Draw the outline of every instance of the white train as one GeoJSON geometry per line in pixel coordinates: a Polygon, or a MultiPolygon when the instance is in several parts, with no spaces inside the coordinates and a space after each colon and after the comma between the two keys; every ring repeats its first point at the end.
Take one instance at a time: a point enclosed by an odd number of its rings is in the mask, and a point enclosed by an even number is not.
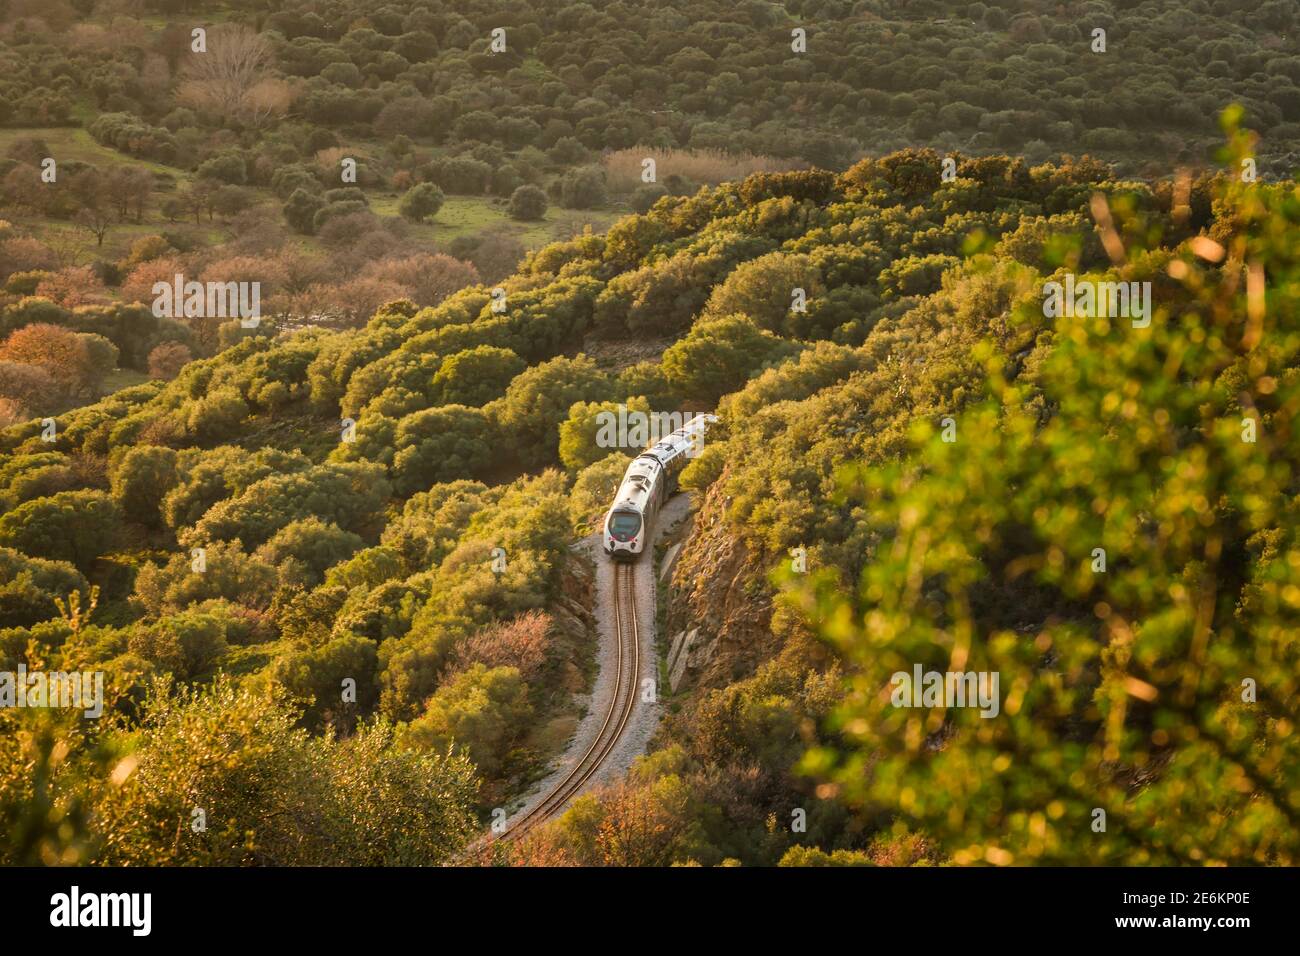
{"type": "Polygon", "coordinates": [[[689,460],[693,459],[702,447],[705,431],[718,417],[702,413],[690,419],[680,428],[640,453],[629,466],[620,485],[613,504],[606,516],[603,529],[604,551],[615,560],[635,561],[647,547],[649,530],[660,507],[675,490],[678,476],[689,460]]]}

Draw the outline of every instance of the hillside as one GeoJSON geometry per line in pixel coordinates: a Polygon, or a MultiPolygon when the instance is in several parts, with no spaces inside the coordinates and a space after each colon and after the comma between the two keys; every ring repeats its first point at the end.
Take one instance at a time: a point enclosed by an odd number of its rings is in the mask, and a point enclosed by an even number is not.
{"type": "Polygon", "coordinates": [[[464,0],[0,0],[0,865],[1293,866],[1300,862],[1297,474],[1300,371],[1300,9],[1293,0],[789,0],[604,2],[464,0]],[[631,568],[604,561],[603,522],[631,458],[689,415],[717,415],[662,514],[637,525],[648,552],[631,568]],[[93,705],[70,708],[56,674],[76,674],[93,705]]]}
{"type": "MultiPolygon", "coordinates": [[[[537,777],[591,678],[584,567],[568,546],[605,507],[632,449],[599,446],[597,412],[716,408],[722,423],[683,478],[699,509],[663,599],[668,635],[697,630],[684,680],[662,692],[671,715],[652,752],[621,786],[580,798],[565,817],[503,856],[542,863],[1041,861],[1295,862],[1294,661],[1296,317],[1299,198],[1294,185],[1241,184],[1235,176],[1126,180],[1095,160],[1035,165],[1018,158],[958,156],[949,181],[939,153],[914,148],[833,171],[772,172],[656,202],[649,211],[532,251],[499,288],[474,283],[429,306],[390,300],[359,329],[251,330],[165,380],[124,388],[97,402],[0,431],[0,669],[103,670],[110,718],[87,726],[48,711],[0,710],[0,812],[9,823],[5,862],[426,863],[451,860],[495,809],[537,777]],[[978,713],[880,712],[877,689],[902,659],[999,669],[1012,721],[981,725],[978,713]],[[1043,282],[1070,274],[1153,283],[1152,323],[1044,316],[1043,282]],[[1106,806],[1124,836],[1090,845],[1080,813],[1106,806]],[[175,840],[175,821],[219,804],[207,828],[175,840]],[[1232,705],[1239,674],[1257,681],[1261,710],[1232,705]],[[1111,554],[1106,578],[1081,574],[1097,541],[1111,554]],[[1189,761],[1214,766],[1218,787],[1188,787],[1189,761]],[[1203,821],[1169,833],[1171,807],[1203,821]],[[965,816],[932,790],[965,795],[965,816]],[[1064,779],[1068,799],[1035,783],[1064,779]]],[[[1254,143],[1229,120],[1231,170],[1254,143]]]]}
{"type": "MultiPolygon", "coordinates": [[[[1295,5],[1287,0],[1148,0],[1063,7],[1047,0],[952,3],[912,0],[612,4],[405,0],[376,6],[344,0],[183,4],[168,0],[120,3],[8,0],[0,18],[0,337],[35,321],[69,325],[82,334],[153,322],[132,305],[151,306],[153,284],[179,275],[201,282],[258,282],[264,320],[280,327],[358,327],[393,298],[431,307],[465,285],[498,283],[532,250],[609,226],[626,213],[755,173],[816,167],[840,172],[860,159],[914,147],[967,156],[1018,155],[1030,165],[1084,155],[1105,160],[1122,176],[1160,179],[1176,168],[1207,169],[1219,140],[1214,118],[1231,103],[1244,107],[1250,127],[1263,133],[1255,158],[1263,179],[1285,178],[1295,165],[1300,131],[1300,62],[1295,5]],[[30,296],[95,314],[76,321],[48,308],[33,319],[30,296]]],[[[146,378],[168,379],[185,359],[211,356],[240,332],[162,321],[113,356],[97,341],[98,358],[67,382],[0,375],[0,424],[58,412],[146,378]]]]}

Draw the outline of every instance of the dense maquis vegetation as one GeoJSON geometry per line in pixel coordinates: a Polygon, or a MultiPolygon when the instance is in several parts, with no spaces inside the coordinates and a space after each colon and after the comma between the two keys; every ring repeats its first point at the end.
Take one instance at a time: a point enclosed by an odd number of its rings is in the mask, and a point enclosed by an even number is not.
{"type": "Polygon", "coordinates": [[[295,0],[269,12],[261,2],[230,2],[197,10],[165,0],[88,16],[90,4],[9,2],[3,120],[17,126],[56,126],[70,121],[80,98],[90,96],[99,115],[90,129],[96,138],[161,162],[209,168],[220,181],[244,180],[251,161],[269,179],[283,144],[335,147],[339,134],[372,129],[387,137],[448,148],[430,156],[392,154],[375,162],[432,177],[445,191],[463,182],[508,196],[542,153],[573,167],[606,151],[635,147],[720,149],[843,167],[866,142],[897,148],[911,141],[943,148],[1030,146],[1037,151],[1085,148],[1131,161],[1194,160],[1215,134],[1212,116],[1235,98],[1286,148],[1300,119],[1300,79],[1295,62],[1296,9],[1285,0],[1091,3],[1061,13],[1056,3],[1015,0],[952,4],[928,0],[765,3],[588,3],[394,2],[378,6],[343,0],[295,0]],[[237,84],[203,84],[209,75],[189,72],[174,80],[190,44],[190,19],[197,25],[239,22],[261,33],[276,66],[237,84]],[[248,154],[238,130],[271,127],[287,116],[295,123],[248,154]],[[1106,53],[1092,51],[1094,29],[1107,31],[1106,53]],[[805,29],[807,54],[796,51],[790,30],[805,29]],[[214,125],[231,131],[215,143],[206,131],[214,125]],[[493,148],[511,157],[509,165],[492,162],[493,148]],[[494,50],[494,29],[506,31],[494,50]]]}
{"type": "MultiPolygon", "coordinates": [[[[167,380],[188,357],[206,357],[235,340],[237,331],[152,324],[132,309],[160,279],[260,282],[265,313],[283,325],[361,325],[385,302],[404,297],[431,306],[465,285],[508,277],[527,250],[611,221],[628,208],[644,211],[662,195],[690,196],[698,186],[809,165],[841,171],[858,158],[916,145],[973,155],[1004,151],[1038,163],[1062,153],[1102,156],[1125,174],[1164,175],[1174,164],[1204,165],[1214,139],[1212,117],[1228,102],[1244,103],[1254,126],[1268,134],[1257,158],[1266,177],[1293,167],[1300,122],[1297,12],[1291,0],[1094,3],[1068,9],[1043,0],[946,4],[927,0],[615,4],[398,1],[382,5],[296,0],[270,11],[260,1],[196,5],[150,0],[119,3],[9,1],[0,17],[0,337],[37,321],[111,339],[118,358],[85,338],[64,351],[94,349],[106,371],[69,376],[66,364],[0,358],[0,424],[51,413],[149,377],[167,380]],[[129,350],[102,327],[142,329],[129,350]],[[646,159],[657,163],[653,182],[644,181],[646,159]]],[[[688,295],[704,288],[710,266],[683,261],[676,268],[688,295]]]]}
{"type": "MultiPolygon", "coordinates": [[[[0,860],[6,863],[433,864],[458,860],[491,811],[523,793],[567,734],[591,680],[593,636],[578,613],[585,571],[570,544],[608,504],[629,452],[596,441],[602,412],[709,409],[721,416],[703,456],[682,476],[700,508],[696,534],[741,555],[730,592],[702,614],[711,628],[743,606],[745,647],[669,698],[655,746],[624,781],[581,797],[562,819],[490,854],[497,862],[565,864],[1292,863],[1297,862],[1295,435],[1300,16],[1292,0],[1056,4],[1046,0],[574,3],[302,0],[194,5],[176,0],[0,0],[0,670],[103,672],[105,715],[0,706],[0,860]],[[916,663],[1001,674],[1000,719],[957,708],[898,710],[879,689],[916,663]],[[1152,324],[1044,317],[1043,283],[1066,273],[1153,283],[1152,324]],[[160,317],[152,288],[174,278],[259,284],[264,317],[252,328],[224,316],[160,317]],[[1246,137],[1230,112],[1223,174],[1210,173],[1216,114],[1231,101],[1264,136],[1246,137]]],[[[711,550],[686,547],[678,573],[708,587],[711,550]]]]}
{"type": "MultiPolygon", "coordinates": [[[[985,234],[933,294],[878,322],[854,358],[825,343],[759,375],[720,404],[730,439],[711,445],[687,482],[718,489],[729,528],[774,567],[787,597],[770,623],[778,652],[739,680],[706,691],[676,716],[666,742],[620,790],[582,803],[525,857],[535,861],[625,862],[629,845],[642,863],[683,860],[832,865],[920,863],[1294,863],[1297,857],[1295,550],[1294,541],[1298,190],[1184,181],[1158,193],[1100,184],[1118,231],[1080,229],[1074,208],[985,234]],[[1146,333],[1123,320],[1043,318],[1042,279],[1065,271],[1096,271],[1155,285],[1159,307],[1146,333]],[[1000,672],[1006,710],[996,721],[964,708],[897,709],[889,696],[890,675],[920,662],[927,668],[1000,672]],[[808,575],[793,572],[789,548],[807,547],[808,575]],[[806,812],[807,833],[791,832],[793,811],[806,812]],[[953,443],[940,438],[945,417],[956,426],[953,443]],[[1098,573],[1096,547],[1110,562],[1098,573]]],[[[860,175],[883,188],[889,160],[860,175]]]]}
{"type": "MultiPolygon", "coordinates": [[[[813,575],[770,620],[773,653],[678,701],[657,748],[621,786],[581,799],[562,820],[511,852],[518,861],[648,864],[686,861],[819,864],[1052,860],[1285,862],[1294,859],[1294,674],[1293,445],[1296,188],[1187,176],[1151,183],[1119,180],[1095,161],[1035,166],[1007,157],[958,157],[956,180],[942,182],[940,154],[912,149],[833,172],[769,173],[657,203],[648,213],[537,250],[504,282],[504,309],[478,284],[425,309],[406,299],[384,304],[361,330],[258,331],[160,380],[57,415],[53,442],[36,420],[1,431],[0,665],[106,671],[109,717],[84,723],[33,710],[2,710],[0,807],[11,822],[5,860],[237,862],[443,861],[467,841],[474,819],[523,785],[540,751],[528,731],[565,707],[562,675],[581,660],[553,618],[572,536],[604,503],[627,458],[594,445],[591,427],[600,408],[718,407],[721,429],[683,481],[725,511],[725,527],[769,567],[805,546],[813,575]],[[903,658],[945,663],[959,646],[964,660],[995,663],[1018,695],[1005,724],[874,711],[881,674],[903,658]],[[1158,287],[1153,327],[1045,320],[1040,293],[1047,276],[1108,271],[1158,287]],[[659,360],[622,363],[591,359],[650,334],[668,339],[659,360]],[[191,841],[190,813],[218,802],[228,809],[191,841]],[[1110,552],[1108,578],[1080,572],[1096,541],[1110,552]],[[313,818],[319,845],[291,840],[285,819],[313,818]],[[1092,806],[1107,809],[1115,839],[1099,842],[1089,826],[1092,806]],[[1257,681],[1259,710],[1230,702],[1244,676],[1257,681]],[[959,443],[937,445],[931,429],[954,415],[959,443]],[[1220,786],[1188,785],[1202,761],[1215,763],[1220,786]],[[220,751],[236,738],[230,761],[194,762],[182,754],[220,751]],[[1241,417],[1257,418],[1259,440],[1241,444],[1241,417]],[[297,782],[264,791],[272,765],[297,782]],[[791,288],[806,290],[807,311],[791,310],[791,288]],[[806,810],[807,831],[790,831],[793,809],[806,810]],[[418,826],[397,817],[418,803],[418,826]]],[[[756,600],[771,588],[759,574],[748,583],[756,600]]]]}

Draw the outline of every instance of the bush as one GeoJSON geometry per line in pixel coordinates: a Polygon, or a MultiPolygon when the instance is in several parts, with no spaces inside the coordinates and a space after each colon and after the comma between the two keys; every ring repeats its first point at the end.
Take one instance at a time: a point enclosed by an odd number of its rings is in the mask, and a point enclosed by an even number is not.
{"type": "Polygon", "coordinates": [[[442,754],[454,751],[466,754],[484,776],[491,778],[502,772],[511,747],[530,717],[533,710],[527,699],[527,688],[518,670],[513,667],[490,668],[477,662],[440,688],[428,702],[424,715],[409,724],[402,738],[406,745],[442,754]]]}
{"type": "Polygon", "coordinates": [[[757,326],[744,315],[730,315],[698,322],[687,336],[668,349],[663,357],[663,368],[671,383],[685,395],[713,403],[727,393],[742,387],[751,376],[767,365],[794,354],[798,349],[757,326]]]}
{"type": "Polygon", "coordinates": [[[229,543],[219,541],[204,545],[202,559],[204,570],[196,573],[194,563],[197,559],[189,553],[174,554],[164,565],[145,564],[136,576],[134,596],[149,613],[156,616],[174,614],[194,604],[214,599],[223,599],[249,608],[264,609],[269,605],[276,585],[275,569],[245,554],[237,541],[229,543]]]}
{"type": "Polygon", "coordinates": [[[302,234],[311,235],[316,231],[316,215],[326,207],[323,199],[301,187],[297,187],[292,192],[282,209],[286,221],[292,229],[302,234]]]}
{"type": "Polygon", "coordinates": [[[88,597],[88,586],[85,579],[71,563],[29,557],[12,548],[0,547],[0,628],[29,626],[56,616],[58,611],[55,599],[66,600],[73,591],[79,592],[83,598],[88,597]]]}
{"type": "Polygon", "coordinates": [[[531,367],[516,377],[496,407],[496,413],[503,432],[509,436],[509,447],[526,465],[535,466],[558,462],[559,428],[575,402],[603,399],[609,392],[609,381],[586,355],[572,359],[561,357],[531,367]]]}
{"type": "Polygon", "coordinates": [[[244,185],[247,181],[247,171],[244,157],[237,152],[226,152],[213,157],[200,164],[195,174],[198,179],[212,179],[225,183],[235,185],[244,185]]]}
{"type": "Polygon", "coordinates": [[[141,446],[127,449],[111,472],[112,494],[127,518],[151,527],[161,527],[162,521],[160,509],[165,496],[177,482],[177,452],[170,448],[158,446],[141,446]]]}
{"type": "Polygon", "coordinates": [[[121,541],[122,513],[115,501],[105,492],[93,490],[63,492],[27,502],[0,517],[0,544],[15,548],[30,556],[68,562],[82,570],[88,570],[100,556],[112,551],[121,541]]]}
{"type": "Polygon", "coordinates": [[[534,185],[521,185],[512,193],[507,207],[509,215],[515,219],[530,221],[542,220],[545,216],[548,200],[545,191],[534,185]]]}
{"type": "Polygon", "coordinates": [[[345,560],[363,547],[363,541],[358,535],[344,530],[313,515],[285,525],[256,551],[255,558],[279,569],[280,581],[310,587],[321,583],[327,569],[345,560]]]}
{"type": "Polygon", "coordinates": [[[571,209],[592,209],[604,205],[608,200],[603,170],[598,167],[586,167],[568,171],[559,181],[559,194],[561,205],[571,209]]]}
{"type": "Polygon", "coordinates": [[[233,388],[220,389],[190,403],[186,420],[186,428],[196,439],[206,442],[218,441],[234,436],[238,431],[242,422],[250,413],[249,407],[237,390],[233,388]]]}
{"type": "Polygon", "coordinates": [[[445,197],[441,189],[430,183],[420,183],[408,190],[399,202],[399,212],[402,217],[412,222],[421,222],[436,215],[445,201],[445,197]]]}

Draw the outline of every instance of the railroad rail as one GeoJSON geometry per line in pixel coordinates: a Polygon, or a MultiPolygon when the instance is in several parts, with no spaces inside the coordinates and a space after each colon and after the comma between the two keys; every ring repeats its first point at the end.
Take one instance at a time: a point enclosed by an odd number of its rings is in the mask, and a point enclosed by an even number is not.
{"type": "Polygon", "coordinates": [[[614,691],[599,731],[585,753],[541,801],[510,824],[501,840],[514,840],[523,836],[532,828],[561,811],[603,765],[620,741],[634,711],[640,682],[641,660],[640,636],[636,605],[634,574],[635,565],[614,563],[615,583],[614,619],[617,642],[617,661],[614,691]]]}

